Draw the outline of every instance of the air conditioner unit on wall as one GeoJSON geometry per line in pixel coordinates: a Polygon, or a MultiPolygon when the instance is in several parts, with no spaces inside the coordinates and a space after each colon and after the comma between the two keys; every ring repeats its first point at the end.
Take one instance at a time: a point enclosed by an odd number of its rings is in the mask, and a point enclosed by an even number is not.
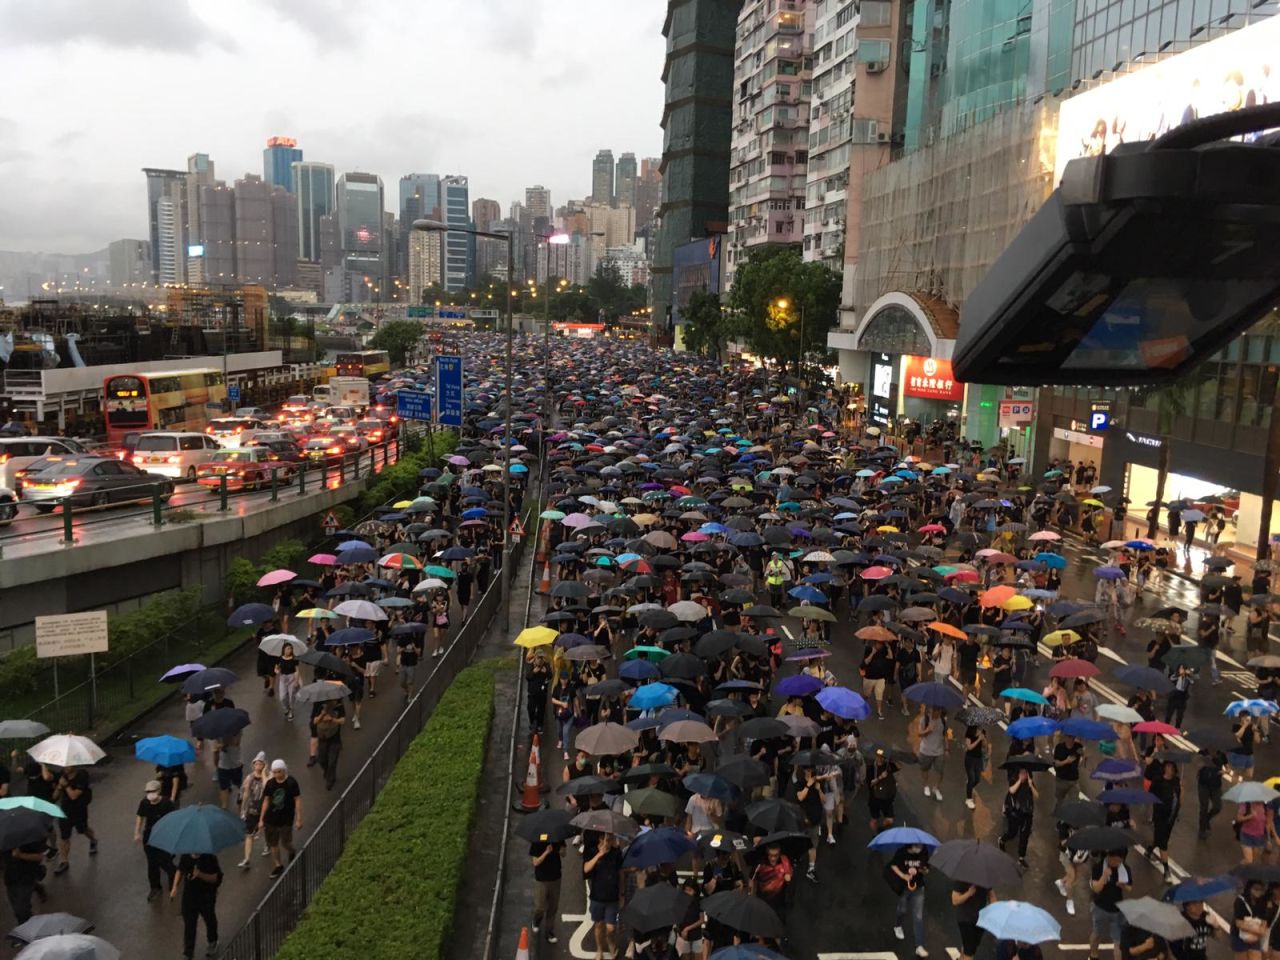
{"type": "Polygon", "coordinates": [[[876,131],[876,143],[889,143],[891,138],[889,133],[884,131],[876,131]]]}
{"type": "Polygon", "coordinates": [[[871,61],[866,64],[867,73],[879,73],[885,71],[888,64],[884,61],[871,61]]]}

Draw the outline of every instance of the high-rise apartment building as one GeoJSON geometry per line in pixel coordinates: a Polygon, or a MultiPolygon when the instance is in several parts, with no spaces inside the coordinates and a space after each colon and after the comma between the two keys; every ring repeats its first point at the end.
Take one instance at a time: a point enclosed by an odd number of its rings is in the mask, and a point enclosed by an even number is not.
{"type": "Polygon", "coordinates": [[[636,228],[638,232],[648,227],[652,222],[662,201],[662,185],[661,162],[660,158],[644,158],[640,163],[640,168],[636,178],[634,205],[636,212],[636,228]]]}
{"type": "Polygon", "coordinates": [[[365,302],[373,299],[375,288],[379,290],[385,287],[383,252],[384,244],[384,196],[381,178],[373,174],[354,172],[339,176],[336,189],[337,229],[341,258],[338,288],[344,299],[365,302]]]}
{"type": "MultiPolygon", "coordinates": [[[[475,246],[475,280],[490,274],[506,262],[506,250],[504,245],[494,241],[481,239],[475,246]]],[[[485,198],[478,198],[472,202],[472,221],[476,230],[491,231],[505,226],[498,201],[485,198]]]]}
{"type": "Polygon", "coordinates": [[[156,168],[142,168],[147,180],[148,217],[152,280],[156,283],[180,283],[186,280],[185,265],[187,237],[186,230],[186,190],[187,172],[156,168]]]}
{"type": "Polygon", "coordinates": [[[321,259],[321,218],[333,212],[335,195],[335,170],[331,164],[298,161],[291,167],[296,196],[298,233],[298,259],[318,263],[321,259]]]}
{"type": "Polygon", "coordinates": [[[596,155],[592,164],[592,189],[590,198],[594,203],[610,204],[614,203],[614,187],[615,165],[612,151],[608,149],[601,149],[596,155]]]}
{"type": "MultiPolygon", "coordinates": [[[[451,293],[468,287],[474,276],[476,238],[469,233],[451,230],[445,234],[444,276],[443,287],[451,293]]],[[[471,227],[468,177],[459,175],[448,175],[441,179],[441,194],[443,221],[450,227],[471,227]]],[[[485,240],[491,244],[497,241],[485,240]]]]}
{"type": "Polygon", "coordinates": [[[502,219],[501,207],[498,201],[486,198],[478,198],[472,202],[472,220],[476,229],[490,231],[494,222],[502,219]]]}
{"type": "Polygon", "coordinates": [[[672,262],[674,249],[693,240],[725,232],[729,186],[724,172],[729,169],[734,77],[734,49],[737,15],[742,0],[668,0],[663,30],[668,45],[663,70],[664,92],[661,221],[651,267],[651,291],[654,319],[660,330],[666,330],[672,301],[672,262]]]}
{"type": "Polygon", "coordinates": [[[236,276],[241,283],[271,286],[274,279],[273,249],[274,227],[271,198],[272,187],[262,177],[247,174],[234,183],[235,244],[236,276]]]}
{"type": "Polygon", "coordinates": [[[293,194],[278,185],[271,188],[272,242],[272,288],[277,289],[296,286],[298,282],[299,239],[297,202],[293,194]]]}
{"type": "Polygon", "coordinates": [[[410,247],[410,234],[413,229],[413,222],[418,219],[441,220],[440,189],[440,179],[437,174],[411,173],[402,176],[399,183],[399,232],[398,271],[404,277],[408,278],[408,259],[410,247]]]}
{"type": "Polygon", "coordinates": [[[812,62],[812,99],[810,110],[804,222],[803,253],[805,261],[820,261],[837,271],[842,269],[849,172],[856,47],[856,31],[859,21],[857,4],[841,0],[812,0],[813,41],[812,62]]]}
{"type": "Polygon", "coordinates": [[[635,206],[637,179],[637,161],[634,153],[626,152],[618,158],[615,168],[614,203],[618,206],[635,206]]]}
{"type": "Polygon", "coordinates": [[[746,0],[739,15],[734,60],[734,97],[730,171],[730,225],[725,284],[730,287],[735,270],[757,246],[801,243],[804,230],[804,211],[809,143],[810,76],[807,17],[811,17],[815,0],[746,0]]]}
{"type": "Polygon", "coordinates": [[[189,251],[188,263],[191,270],[191,282],[212,285],[230,285],[235,283],[237,278],[236,219],[234,190],[220,181],[200,187],[198,203],[201,214],[201,241],[189,251]]]}
{"type": "Polygon", "coordinates": [[[268,139],[266,147],[263,152],[263,179],[270,185],[281,187],[291,194],[295,191],[293,164],[303,161],[303,151],[297,147],[297,141],[289,137],[276,136],[268,139]]]}
{"type": "Polygon", "coordinates": [[[119,287],[151,281],[151,262],[150,245],[148,241],[131,239],[119,239],[108,244],[109,281],[113,287],[119,287]]]}
{"type": "Polygon", "coordinates": [[[411,303],[425,302],[422,291],[433,285],[441,285],[443,277],[443,235],[435,231],[409,230],[407,259],[408,299],[411,303]]]}
{"type": "Polygon", "coordinates": [[[187,250],[183,254],[190,260],[192,256],[190,247],[198,248],[204,244],[203,216],[200,201],[203,188],[217,183],[214,163],[207,153],[196,153],[188,156],[185,193],[186,212],[187,250]]]}
{"type": "Polygon", "coordinates": [[[528,211],[530,217],[540,217],[550,219],[552,212],[551,195],[549,190],[541,185],[526,187],[524,208],[528,211]]]}

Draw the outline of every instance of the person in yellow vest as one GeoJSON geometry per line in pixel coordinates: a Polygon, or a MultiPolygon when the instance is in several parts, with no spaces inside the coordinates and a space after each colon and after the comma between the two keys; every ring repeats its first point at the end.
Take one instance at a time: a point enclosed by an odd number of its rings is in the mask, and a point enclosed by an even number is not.
{"type": "Polygon", "coordinates": [[[776,608],[781,607],[785,584],[790,577],[790,570],[780,551],[774,551],[765,568],[765,581],[769,591],[771,604],[776,608]]]}

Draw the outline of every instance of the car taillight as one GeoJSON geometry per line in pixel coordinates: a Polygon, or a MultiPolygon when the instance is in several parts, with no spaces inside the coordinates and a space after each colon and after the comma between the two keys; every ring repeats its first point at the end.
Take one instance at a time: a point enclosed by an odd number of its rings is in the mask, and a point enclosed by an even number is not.
{"type": "Polygon", "coordinates": [[[0,453],[0,466],[7,462],[10,456],[8,453],[0,453]]]}
{"type": "Polygon", "coordinates": [[[179,455],[170,455],[166,457],[166,462],[170,464],[178,464],[182,461],[179,455]]]}
{"type": "Polygon", "coordinates": [[[135,464],[139,464],[145,462],[145,456],[139,453],[135,453],[132,458],[135,464]]]}
{"type": "Polygon", "coordinates": [[[339,446],[332,446],[327,449],[327,452],[331,454],[337,454],[342,453],[342,448],[339,446]]]}
{"type": "Polygon", "coordinates": [[[236,433],[239,434],[243,432],[244,428],[243,426],[237,426],[235,430],[236,433]]]}
{"type": "Polygon", "coordinates": [[[208,426],[206,429],[206,433],[213,434],[215,428],[212,426],[208,426]]]}
{"type": "Polygon", "coordinates": [[[80,486],[82,482],[80,479],[70,479],[56,485],[57,486],[74,490],[80,486]]]}

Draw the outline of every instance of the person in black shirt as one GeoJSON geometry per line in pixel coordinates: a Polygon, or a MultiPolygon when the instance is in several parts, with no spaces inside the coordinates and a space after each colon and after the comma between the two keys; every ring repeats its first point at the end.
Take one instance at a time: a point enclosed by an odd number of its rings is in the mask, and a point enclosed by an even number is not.
{"type": "Polygon", "coordinates": [[[302,818],[301,791],[296,779],[289,775],[287,765],[283,759],[276,758],[271,765],[271,774],[264,786],[259,826],[264,829],[265,840],[270,850],[274,866],[270,876],[274,879],[284,872],[281,846],[293,857],[293,830],[301,830],[302,818]]]}
{"type": "Polygon", "coordinates": [[[540,735],[544,726],[551,680],[551,672],[545,657],[539,652],[535,652],[526,679],[527,709],[531,732],[540,735]]]}
{"type": "Polygon", "coordinates": [[[745,881],[743,874],[737,863],[731,857],[727,846],[723,843],[715,848],[716,857],[704,866],[702,874],[703,893],[709,897],[712,893],[730,891],[743,888],[745,881]]]}
{"type": "Polygon", "coordinates": [[[604,953],[614,955],[617,951],[615,937],[621,888],[622,855],[618,847],[618,840],[612,834],[602,834],[595,855],[583,863],[583,871],[589,882],[589,915],[593,925],[597,954],[604,953]]]}
{"type": "Polygon", "coordinates": [[[1005,796],[1003,810],[1007,827],[997,843],[1002,851],[1010,839],[1017,838],[1019,862],[1025,868],[1027,848],[1033,821],[1034,807],[1038,792],[1027,768],[1017,770],[1017,777],[1009,787],[1005,796]]]}
{"type": "Polygon", "coordinates": [[[992,901],[992,894],[989,889],[963,882],[956,882],[953,886],[951,897],[961,935],[961,957],[965,960],[972,960],[981,944],[984,932],[978,925],[978,917],[982,908],[992,901]]]}
{"type": "Polygon", "coordinates": [[[414,633],[401,636],[398,641],[398,662],[401,687],[407,700],[412,699],[417,668],[423,652],[423,638],[420,634],[414,633]]]}
{"type": "Polygon", "coordinates": [[[18,925],[24,923],[32,916],[31,899],[33,894],[38,894],[43,902],[48,898],[42,882],[47,870],[44,865],[46,841],[41,839],[32,841],[5,852],[2,857],[4,880],[7,897],[18,925]]]}
{"type": "Polygon", "coordinates": [[[175,869],[172,856],[165,851],[150,845],[149,841],[153,827],[161,818],[177,809],[176,804],[163,793],[161,781],[156,780],[146,782],[144,799],[140,802],[136,812],[134,842],[143,846],[147,864],[147,874],[149,886],[148,903],[154,900],[161,894],[160,873],[166,874],[167,885],[172,885],[175,869]]]}
{"type": "Polygon", "coordinates": [[[1158,851],[1166,882],[1170,882],[1168,848],[1173,828],[1180,810],[1182,795],[1182,783],[1175,763],[1167,761],[1162,764],[1160,776],[1152,780],[1150,790],[1161,801],[1155,805],[1153,812],[1154,831],[1152,847],[1153,851],[1158,851]]]}
{"type": "Polygon", "coordinates": [[[97,839],[88,822],[89,806],[92,799],[92,792],[87,771],[69,765],[64,769],[55,786],[52,798],[63,810],[65,817],[58,820],[59,837],[58,848],[60,860],[54,871],[55,876],[64,872],[69,868],[70,839],[74,831],[88,837],[90,844],[89,855],[97,855],[97,839]]]}
{"type": "Polygon", "coordinates": [[[1175,960],[1207,960],[1207,941],[1215,936],[1216,929],[1206,916],[1205,901],[1192,901],[1183,904],[1181,912],[1194,931],[1192,936],[1179,940],[1171,941],[1169,945],[1175,960]]]}
{"type": "Polygon", "coordinates": [[[968,809],[976,809],[976,804],[973,798],[973,792],[980,780],[985,767],[987,746],[987,735],[981,726],[969,725],[964,733],[964,766],[966,777],[965,804],[968,809]]]}
{"type": "Polygon", "coordinates": [[[546,926],[546,940],[553,945],[559,941],[554,932],[554,924],[558,914],[562,869],[563,843],[548,840],[544,834],[541,839],[531,844],[530,851],[534,872],[535,886],[533,932],[536,938],[544,921],[546,926]]]}
{"type": "Polygon", "coordinates": [[[204,920],[208,946],[206,956],[211,958],[216,956],[218,947],[218,927],[216,913],[217,892],[224,876],[217,858],[214,854],[185,854],[180,857],[172,883],[170,895],[171,899],[176,896],[180,884],[183,889],[181,908],[184,925],[184,940],[183,955],[188,960],[193,957],[198,923],[200,919],[204,920]]]}
{"type": "Polygon", "coordinates": [[[1090,957],[1097,957],[1100,943],[1105,939],[1113,943],[1116,960],[1121,960],[1120,944],[1124,925],[1123,915],[1119,910],[1119,904],[1127,891],[1131,888],[1132,876],[1124,861],[1125,851],[1120,850],[1109,852],[1093,864],[1090,885],[1092,893],[1091,916],[1090,957]]]}
{"type": "Polygon", "coordinates": [[[1211,820],[1222,810],[1222,794],[1223,778],[1228,766],[1227,756],[1220,751],[1204,751],[1205,761],[1197,772],[1197,788],[1199,803],[1199,834],[1202,838],[1209,834],[1211,820]]]}
{"type": "Polygon", "coordinates": [[[1079,740],[1069,735],[1064,735],[1054,749],[1053,754],[1054,771],[1056,775],[1054,792],[1055,796],[1055,808],[1070,794],[1076,789],[1079,780],[1080,766],[1083,755],[1083,747],[1079,740]]]}
{"type": "Polygon", "coordinates": [[[322,769],[326,788],[331,790],[335,784],[338,759],[342,749],[341,731],[345,720],[345,712],[341,700],[326,701],[321,704],[321,711],[315,721],[317,736],[317,759],[322,769]]]}

